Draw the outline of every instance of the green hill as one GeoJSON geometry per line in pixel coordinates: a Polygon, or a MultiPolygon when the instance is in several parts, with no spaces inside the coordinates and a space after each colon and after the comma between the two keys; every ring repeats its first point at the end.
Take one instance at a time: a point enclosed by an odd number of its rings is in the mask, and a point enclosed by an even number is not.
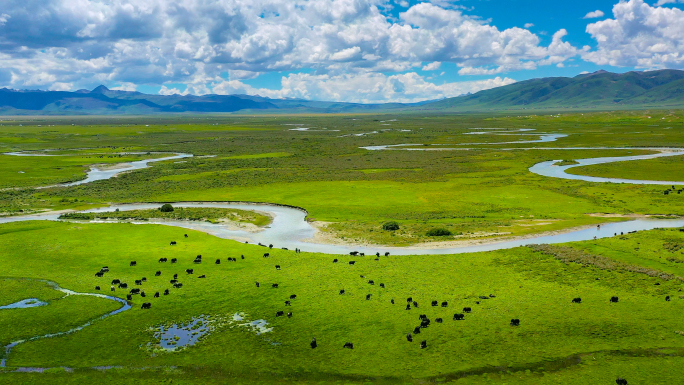
{"type": "Polygon", "coordinates": [[[630,72],[618,74],[601,71],[590,74],[585,74],[570,78],[561,77],[534,79],[479,92],[475,94],[447,99],[422,106],[421,110],[437,110],[466,112],[471,111],[515,110],[524,109],[623,109],[684,107],[684,71],[674,70],[660,70],[645,72],[630,72]]]}

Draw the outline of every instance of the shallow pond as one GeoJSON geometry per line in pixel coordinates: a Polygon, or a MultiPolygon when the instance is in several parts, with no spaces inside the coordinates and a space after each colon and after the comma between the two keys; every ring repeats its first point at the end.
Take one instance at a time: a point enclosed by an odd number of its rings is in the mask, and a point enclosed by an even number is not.
{"type": "Polygon", "coordinates": [[[195,345],[201,337],[207,334],[212,330],[208,317],[204,316],[200,316],[192,319],[190,322],[183,324],[173,324],[169,326],[161,326],[157,332],[153,336],[159,341],[159,345],[164,349],[173,351],[183,347],[195,345]]]}

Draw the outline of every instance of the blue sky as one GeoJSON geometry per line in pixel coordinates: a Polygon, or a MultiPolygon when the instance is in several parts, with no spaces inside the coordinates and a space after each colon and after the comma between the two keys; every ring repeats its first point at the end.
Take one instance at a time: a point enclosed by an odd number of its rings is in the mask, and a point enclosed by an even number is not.
{"type": "Polygon", "coordinates": [[[165,94],[255,94],[276,98],[284,97],[355,102],[411,102],[449,97],[538,77],[567,76],[604,69],[615,72],[669,68],[684,69],[684,14],[680,0],[612,0],[560,2],[531,0],[119,0],[4,0],[0,15],[0,87],[73,91],[102,84],[115,89],[165,94]]]}

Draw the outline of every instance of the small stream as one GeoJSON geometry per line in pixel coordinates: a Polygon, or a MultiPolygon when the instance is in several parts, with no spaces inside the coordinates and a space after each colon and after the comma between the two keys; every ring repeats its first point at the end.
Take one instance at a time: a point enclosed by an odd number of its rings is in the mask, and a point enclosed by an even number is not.
{"type": "Polygon", "coordinates": [[[120,313],[132,308],[125,300],[115,297],[93,293],[80,293],[67,289],[62,288],[55,282],[40,280],[41,282],[45,282],[55,290],[59,291],[66,294],[66,296],[72,295],[85,296],[90,296],[107,299],[121,303],[123,306],[113,311],[89,321],[82,325],[63,332],[58,332],[29,338],[22,340],[15,341],[5,346],[5,358],[0,360],[0,368],[6,367],[6,361],[12,349],[19,344],[36,340],[61,336],[71,334],[81,330],[89,326],[94,322],[120,313]]]}
{"type": "MultiPolygon", "coordinates": [[[[69,183],[46,186],[36,187],[39,189],[58,187],[68,187],[80,185],[97,181],[109,179],[121,173],[142,169],[150,167],[150,163],[193,157],[192,154],[177,153],[176,155],[154,159],[148,159],[125,163],[113,164],[109,166],[116,166],[116,168],[108,169],[101,169],[93,165],[86,174],[86,178],[79,181],[69,183]]],[[[10,152],[1,155],[16,156],[62,156],[60,155],[44,154],[38,153],[10,152]]],[[[155,154],[159,153],[151,153],[155,154]]]]}

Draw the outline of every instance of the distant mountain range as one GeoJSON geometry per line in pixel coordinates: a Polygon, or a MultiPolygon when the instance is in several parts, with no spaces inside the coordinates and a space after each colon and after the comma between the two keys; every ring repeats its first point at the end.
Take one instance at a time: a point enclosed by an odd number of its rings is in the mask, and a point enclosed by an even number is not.
{"type": "Polygon", "coordinates": [[[574,109],[589,110],[660,108],[684,108],[684,71],[674,70],[655,71],[618,74],[601,71],[569,78],[562,77],[533,79],[464,96],[412,104],[389,103],[385,104],[366,104],[312,101],[299,99],[275,99],[245,95],[151,95],[135,92],[109,90],[104,86],[100,86],[91,91],[81,90],[74,92],[0,89],[0,114],[5,115],[103,115],[120,114],[137,115],[175,113],[346,113],[402,111],[469,112],[487,112],[513,110],[574,109]]]}

